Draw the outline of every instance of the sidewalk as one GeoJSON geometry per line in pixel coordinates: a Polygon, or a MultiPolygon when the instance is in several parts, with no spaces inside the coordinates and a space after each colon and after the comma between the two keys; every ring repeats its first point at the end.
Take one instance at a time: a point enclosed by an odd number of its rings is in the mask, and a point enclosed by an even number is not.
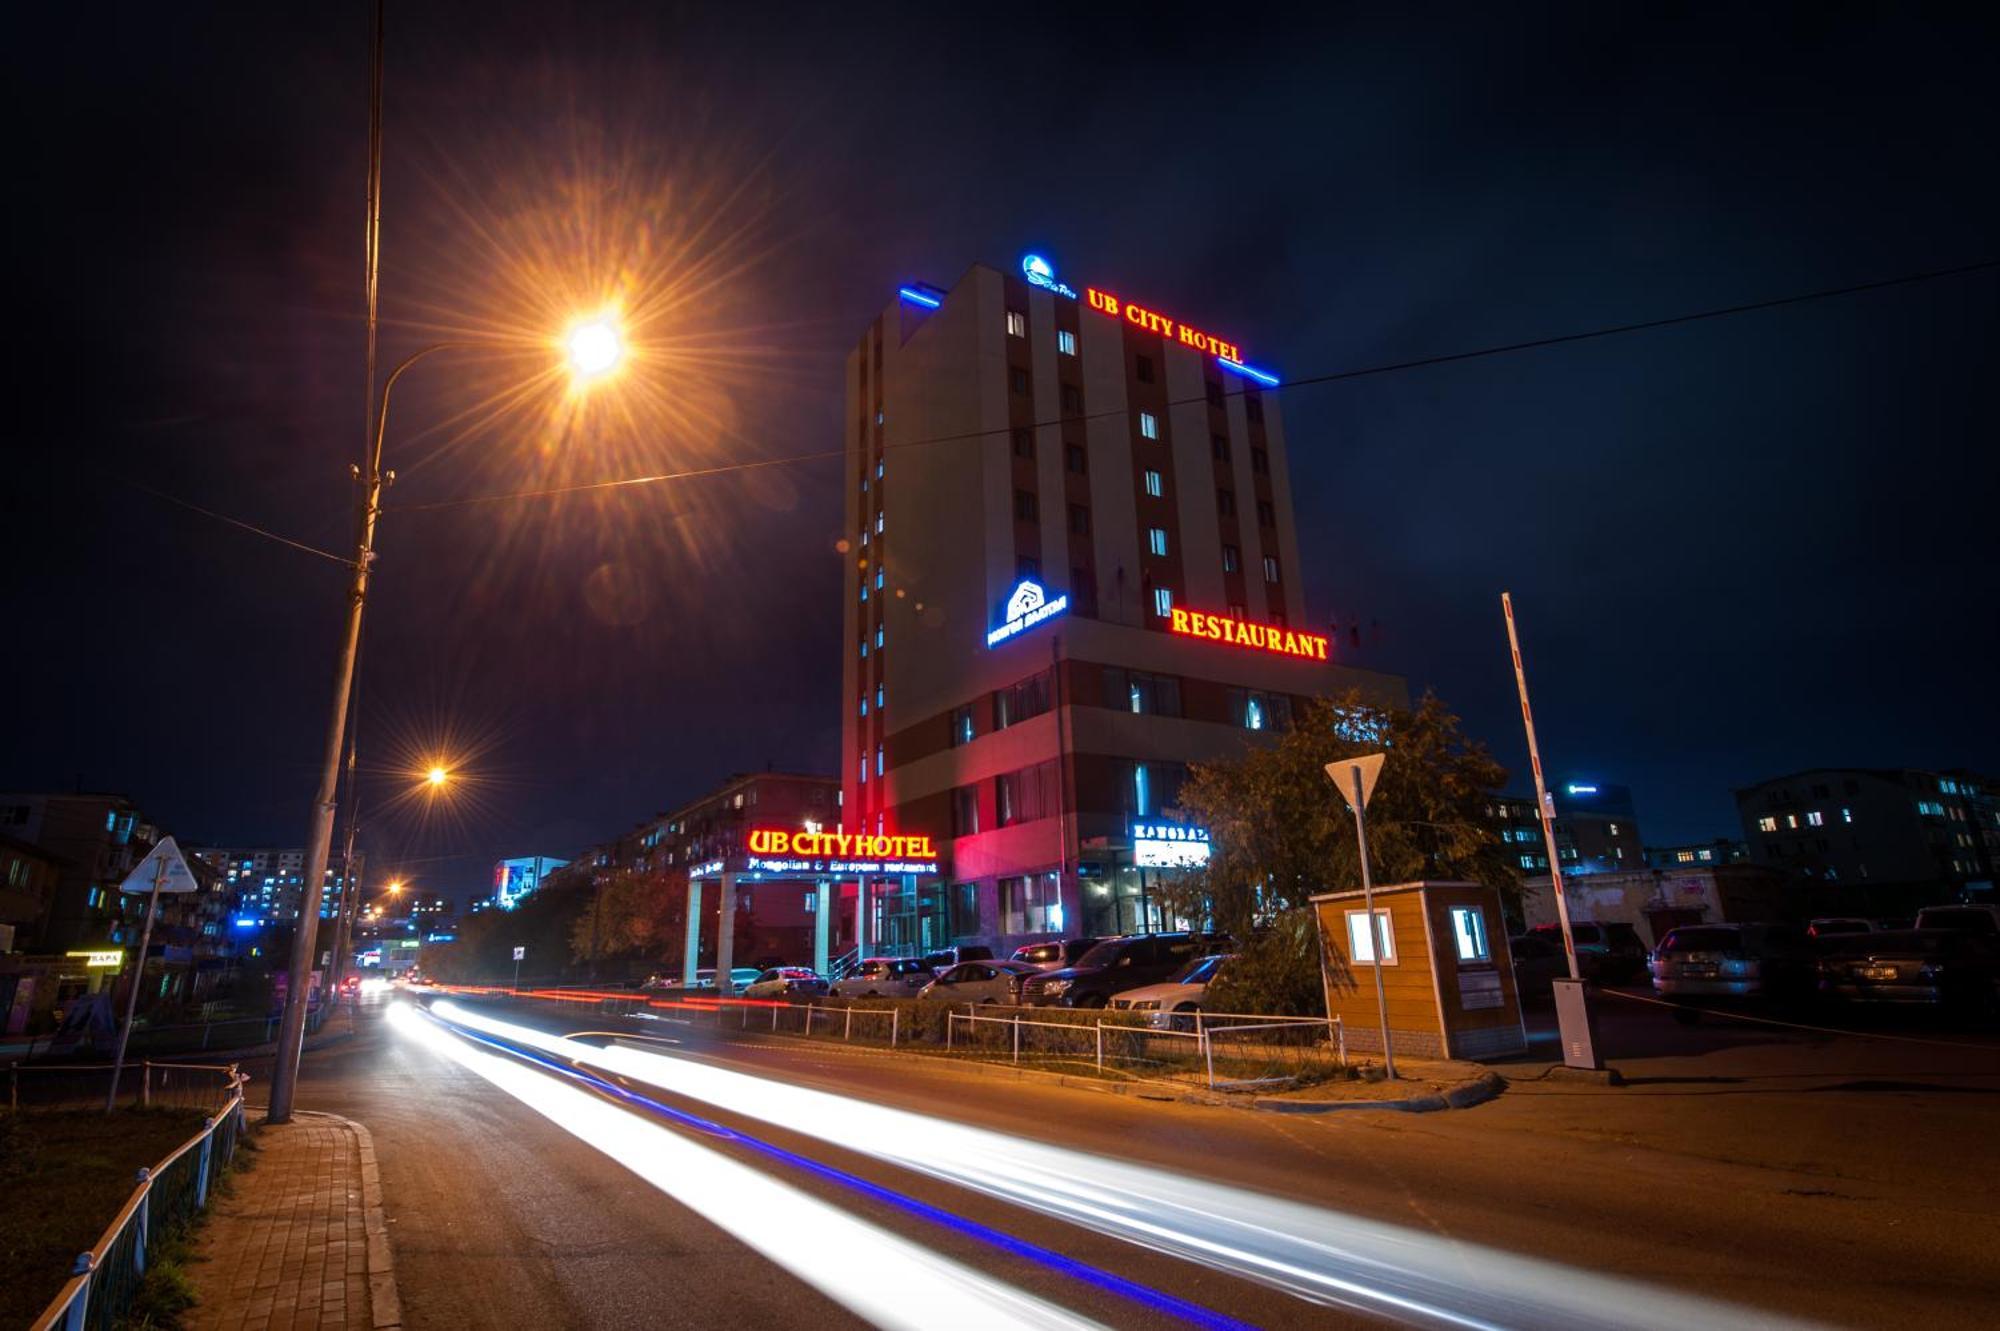
{"type": "Polygon", "coordinates": [[[334,1115],[295,1111],[292,1123],[280,1126],[258,1123],[254,1167],[233,1176],[233,1191],[213,1207],[187,1271],[200,1299],[187,1318],[198,1331],[298,1331],[321,1328],[384,1331],[402,1323],[383,1215],[373,1144],[364,1126],[334,1115]]]}

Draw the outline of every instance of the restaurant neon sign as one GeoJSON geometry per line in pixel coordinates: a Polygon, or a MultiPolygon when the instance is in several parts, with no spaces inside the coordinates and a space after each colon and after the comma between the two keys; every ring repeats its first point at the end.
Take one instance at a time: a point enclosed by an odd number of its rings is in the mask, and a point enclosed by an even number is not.
{"type": "Polygon", "coordinates": [[[1302,659],[1323,661],[1330,660],[1330,645],[1328,636],[1297,631],[1273,625],[1255,624],[1235,617],[1174,608],[1170,613],[1169,629],[1174,633],[1302,659]]]}

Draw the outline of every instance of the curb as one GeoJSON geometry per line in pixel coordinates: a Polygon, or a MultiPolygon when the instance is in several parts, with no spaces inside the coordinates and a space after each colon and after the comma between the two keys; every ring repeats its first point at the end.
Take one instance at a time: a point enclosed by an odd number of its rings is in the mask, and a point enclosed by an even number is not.
{"type": "Polygon", "coordinates": [[[360,1172],[372,1331],[391,1331],[403,1325],[399,1293],[383,1207],[379,1166],[370,1131],[360,1122],[323,1111],[294,1110],[294,1117],[311,1117],[342,1124],[352,1132],[356,1141],[360,1172]]]}
{"type": "Polygon", "coordinates": [[[1266,1098],[1252,1101],[1250,1107],[1256,1111],[1285,1114],[1322,1114],[1347,1111],[1376,1110],[1410,1113],[1422,1113],[1469,1108],[1485,1102],[1499,1095],[1506,1087],[1505,1079],[1489,1071],[1479,1077],[1456,1085],[1441,1092],[1396,1100],[1297,1101],[1266,1098]]]}

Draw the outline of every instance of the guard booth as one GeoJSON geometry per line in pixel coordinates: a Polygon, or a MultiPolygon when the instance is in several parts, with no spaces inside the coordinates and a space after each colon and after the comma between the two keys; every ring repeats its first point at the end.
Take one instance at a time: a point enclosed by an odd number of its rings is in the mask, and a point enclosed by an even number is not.
{"type": "Polygon", "coordinates": [[[1374,889],[1375,930],[1371,933],[1361,890],[1312,897],[1318,920],[1328,1014],[1341,1018],[1348,1048],[1379,1052],[1382,1026],[1374,976],[1378,940],[1388,1027],[1395,1054],[1421,1058],[1479,1059],[1525,1051],[1526,1040],[1497,891],[1478,883],[1419,881],[1374,889]]]}

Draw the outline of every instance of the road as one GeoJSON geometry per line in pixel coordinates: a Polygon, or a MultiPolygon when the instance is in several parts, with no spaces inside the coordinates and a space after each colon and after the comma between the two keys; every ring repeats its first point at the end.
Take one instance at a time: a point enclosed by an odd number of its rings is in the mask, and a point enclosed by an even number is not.
{"type": "Polygon", "coordinates": [[[375,1136],[409,1327],[904,1325],[1333,1326],[1394,1320],[1481,1325],[1685,1325],[1792,1318],[1838,1324],[1984,1326],[2000,1293],[2000,1145],[1994,1132],[2000,1050],[1736,1031],[1690,1034],[1649,1013],[1611,1018],[1613,1035],[1645,1053],[1626,1064],[1635,1084],[1616,1090],[1551,1081],[1533,1061],[1514,1066],[1507,1094],[1474,1110],[1417,1116],[1374,1111],[1303,1117],[1152,1101],[938,1065],[916,1056],[496,1004],[460,1003],[445,1026],[408,1008],[364,1007],[354,1036],[308,1056],[299,1104],[361,1119],[375,1136]],[[656,1039],[559,1038],[610,1025],[656,1039]],[[572,1079],[580,1057],[601,1086],[572,1079]]]}

